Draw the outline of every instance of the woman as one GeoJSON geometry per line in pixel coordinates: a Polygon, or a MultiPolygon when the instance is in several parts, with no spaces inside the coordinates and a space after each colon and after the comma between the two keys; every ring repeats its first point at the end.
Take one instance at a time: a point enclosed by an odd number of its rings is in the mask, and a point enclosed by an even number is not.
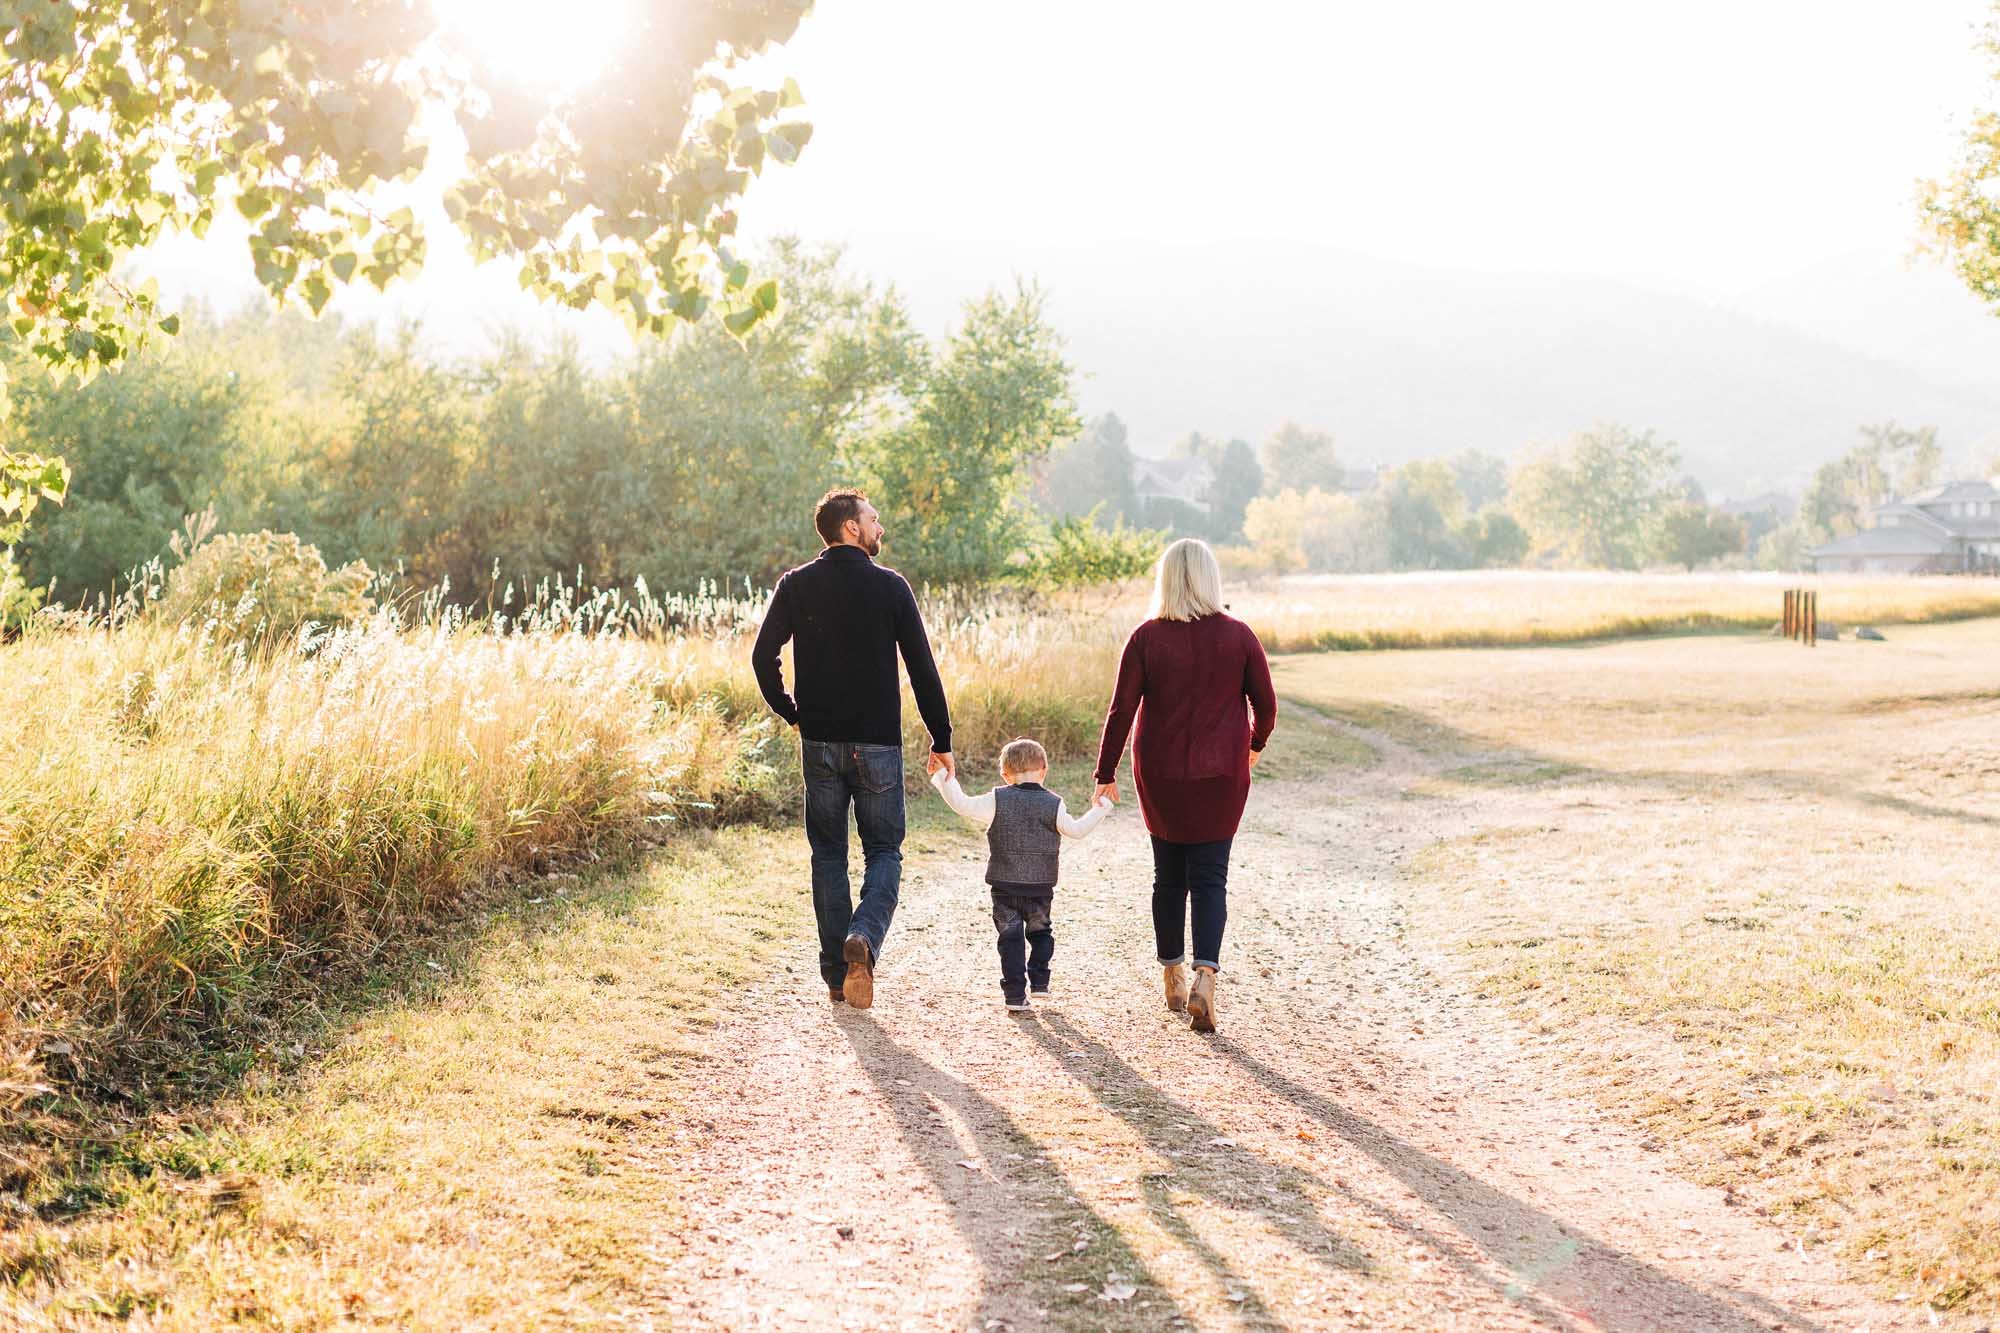
{"type": "Polygon", "coordinates": [[[1215,984],[1224,926],[1229,852],[1247,800],[1251,772],[1275,724],[1276,702],[1263,647],[1248,626],[1222,611],[1220,571],[1213,551],[1201,540],[1183,539],[1168,546],[1158,563],[1150,616],[1128,638],[1104,727],[1096,773],[1097,793],[1118,800],[1117,768],[1135,721],[1134,778],[1154,854],[1153,914],[1168,1009],[1188,1012],[1195,1031],[1215,1031],[1215,984]],[[1194,985],[1187,980],[1187,909],[1192,898],[1194,985]]]}

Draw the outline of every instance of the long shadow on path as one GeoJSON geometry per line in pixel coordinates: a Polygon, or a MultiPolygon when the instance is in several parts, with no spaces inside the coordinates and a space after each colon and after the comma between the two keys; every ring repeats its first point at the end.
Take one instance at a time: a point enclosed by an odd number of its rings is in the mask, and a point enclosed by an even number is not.
{"type": "MultiPolygon", "coordinates": [[[[1463,1228],[1459,1235],[1444,1234],[1336,1181],[1260,1158],[1256,1170],[1268,1192],[1258,1200],[1268,1222],[1303,1252],[1335,1267],[1354,1268],[1359,1252],[1332,1235],[1318,1219],[1315,1195],[1338,1194],[1489,1289],[1554,1325],[1639,1333],[1668,1328],[1716,1330],[1813,1329],[1816,1323],[1750,1292],[1720,1294],[1697,1287],[1596,1239],[1391,1134],[1378,1125],[1304,1088],[1222,1037],[1214,1046],[1252,1078],[1376,1161],[1419,1199],[1463,1228]],[[1507,1270],[1503,1279],[1478,1260],[1480,1255],[1507,1270]]],[[[1205,1169],[1187,1151],[1223,1135],[1222,1129],[1145,1079],[1098,1040],[1059,1015],[1047,1015],[1047,1030],[1029,1029],[1031,1035],[1058,1056],[1075,1050],[1096,1063],[1103,1077],[1092,1086],[1100,1103],[1135,1129],[1155,1150],[1180,1156],[1179,1185],[1229,1207],[1243,1204],[1241,1167],[1205,1169]]],[[[1163,1228],[1183,1238],[1190,1230],[1159,1190],[1154,1201],[1163,1228]]],[[[1191,1246],[1221,1279],[1238,1282],[1224,1258],[1191,1246]]]]}
{"type": "Polygon", "coordinates": [[[1307,1089],[1227,1037],[1217,1037],[1213,1047],[1253,1080],[1370,1157],[1426,1204],[1462,1227],[1485,1255],[1506,1269],[1513,1280],[1503,1285],[1466,1260],[1461,1249],[1419,1224],[1366,1199],[1357,1200],[1399,1229],[1485,1283],[1565,1324],[1574,1320],[1556,1311],[1570,1312],[1605,1330],[1718,1329],[1819,1328],[1815,1322],[1755,1293],[1731,1289],[1727,1296],[1693,1285],[1576,1230],[1559,1219],[1418,1148],[1322,1094],[1307,1089]]]}
{"type": "Polygon", "coordinates": [[[990,1317],[1032,1326],[1041,1308],[1050,1311],[1046,1320],[1086,1328],[1114,1327],[1126,1322],[1152,1328],[1189,1318],[1107,1219],[1072,1194],[1060,1170],[1009,1111],[900,1045],[870,1018],[844,1012],[836,1022],[882,1101],[895,1118],[905,1145],[951,1210],[954,1226],[976,1257],[981,1269],[981,1296],[973,1326],[990,1317]],[[1110,1271],[1122,1273],[1144,1290],[1145,1309],[1107,1304],[1085,1295],[1080,1309],[1059,1288],[1065,1281],[1092,1281],[1110,1271]],[[953,1111],[975,1135],[989,1170],[975,1173],[958,1164],[967,1154],[956,1138],[931,1112],[930,1099],[953,1111]],[[1077,1234],[1044,1219],[1067,1211],[1088,1227],[1089,1251],[1052,1264],[1042,1256],[1050,1245],[1066,1250],[1077,1234]],[[1020,1163],[1007,1161],[1008,1151],[1021,1153],[1020,1163]]]}

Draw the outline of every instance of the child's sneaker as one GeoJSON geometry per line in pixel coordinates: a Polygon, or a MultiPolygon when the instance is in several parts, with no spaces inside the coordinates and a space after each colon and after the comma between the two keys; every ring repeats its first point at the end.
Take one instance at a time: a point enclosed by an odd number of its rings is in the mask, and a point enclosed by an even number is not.
{"type": "Polygon", "coordinates": [[[1026,994],[1003,994],[1005,1008],[1010,1011],[1017,1012],[1028,1012],[1032,1010],[1032,1006],[1026,994]]]}
{"type": "Polygon", "coordinates": [[[1039,987],[1031,987],[1031,997],[1034,1002],[1049,1002],[1052,993],[1047,985],[1039,987]]]}

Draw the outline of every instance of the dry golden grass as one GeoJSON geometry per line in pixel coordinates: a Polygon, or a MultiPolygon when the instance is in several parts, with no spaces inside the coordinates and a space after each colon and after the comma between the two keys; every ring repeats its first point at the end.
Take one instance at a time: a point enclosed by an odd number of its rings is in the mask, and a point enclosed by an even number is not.
{"type": "Polygon", "coordinates": [[[1280,689],[1392,732],[1429,754],[1418,791],[1439,803],[1444,840],[1413,866],[1408,890],[1414,928],[1523,1008],[1612,1104],[1641,1120],[1704,1174],[1785,1215],[1806,1242],[1831,1241],[1892,1289],[1944,1307],[2000,1308],[2000,904],[1993,892],[2000,814],[2000,624],[1894,630],[1886,643],[1827,643],[1814,650],[1768,639],[1682,639],[1573,648],[1324,657],[1283,663],[1280,689]]]}
{"type": "MultiPolygon", "coordinates": [[[[1903,578],[1753,574],[1628,574],[1585,572],[1476,571],[1358,576],[1301,576],[1247,583],[1227,590],[1233,613],[1253,624],[1271,651],[1496,646],[1555,643],[1628,635],[1767,628],[1779,619],[1784,587],[1806,587],[1819,590],[1821,619],[1845,626],[1882,625],[2000,615],[2000,579],[1903,578]]],[[[1132,589],[1115,605],[1123,617],[1142,613],[1143,597],[1132,589]]]]}
{"type": "Polygon", "coordinates": [[[97,1328],[110,1316],[150,1329],[203,1330],[242,1323],[297,1329],[368,1326],[422,1329],[574,1327],[613,1324],[662,1277],[658,1238],[676,1227],[686,1100],[701,1077],[693,1046],[720,998],[762,972],[777,944],[809,930],[802,842],[791,834],[744,827],[680,839],[641,874],[548,877],[477,926],[379,970],[275,1046],[254,1051],[239,1088],[212,1105],[156,1115],[56,1185],[77,1195],[72,1209],[0,1231],[0,1327],[97,1328]]]}

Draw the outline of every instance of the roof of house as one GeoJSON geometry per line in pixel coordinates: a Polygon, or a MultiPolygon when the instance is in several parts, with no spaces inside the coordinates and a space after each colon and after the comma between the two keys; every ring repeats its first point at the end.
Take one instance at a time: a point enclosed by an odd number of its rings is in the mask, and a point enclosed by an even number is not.
{"type": "Polygon", "coordinates": [[[1876,555],[1943,555],[1953,552],[1952,538],[1919,528],[1897,525],[1891,525],[1861,530],[1850,536],[1812,548],[1805,553],[1812,559],[1876,555]]]}
{"type": "Polygon", "coordinates": [[[1183,496],[1192,488],[1204,483],[1211,474],[1207,462],[1199,457],[1176,456],[1164,458],[1135,457],[1133,472],[1134,483],[1139,492],[1183,496]]]}
{"type": "Polygon", "coordinates": [[[1876,507],[1873,512],[1876,526],[1915,526],[1961,538],[1991,539],[2000,538],[2000,514],[1978,517],[1966,517],[1948,513],[1935,513],[1924,507],[1906,502],[1894,501],[1876,507]]]}
{"type": "Polygon", "coordinates": [[[1987,501],[2000,500],[2000,493],[1988,479],[1972,479],[1947,482],[1925,488],[1900,499],[1899,503],[1915,505],[1964,501],[1987,501]]]}

